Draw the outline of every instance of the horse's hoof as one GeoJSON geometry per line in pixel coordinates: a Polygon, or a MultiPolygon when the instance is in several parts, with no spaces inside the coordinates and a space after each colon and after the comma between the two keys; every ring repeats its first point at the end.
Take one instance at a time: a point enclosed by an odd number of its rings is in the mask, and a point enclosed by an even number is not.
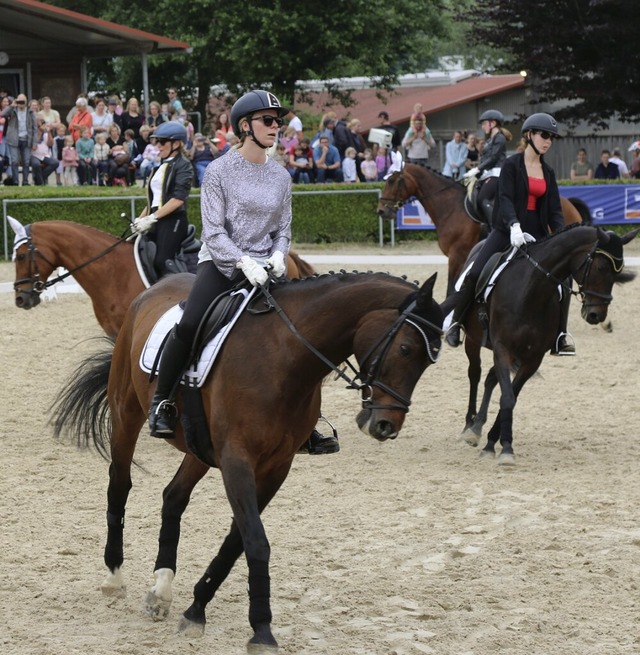
{"type": "Polygon", "coordinates": [[[247,652],[251,655],[270,655],[278,652],[278,645],[271,631],[270,623],[261,623],[254,626],[254,635],[248,643],[247,646],[247,652]]]}
{"type": "Polygon", "coordinates": [[[155,621],[164,620],[168,615],[172,602],[172,589],[171,585],[175,575],[174,571],[168,568],[161,568],[154,572],[156,583],[148,593],[145,602],[145,613],[155,621]]]}
{"type": "Polygon", "coordinates": [[[479,442],[479,436],[475,434],[469,429],[465,429],[461,435],[461,438],[463,442],[473,447],[477,447],[479,442]]]}
{"type": "Polygon", "coordinates": [[[180,620],[178,625],[177,632],[189,638],[200,638],[204,636],[205,628],[205,624],[201,623],[197,623],[187,618],[183,615],[180,620]]]}
{"type": "Polygon", "coordinates": [[[496,455],[494,451],[484,450],[484,449],[479,452],[479,459],[495,458],[496,455]]]}
{"type": "Polygon", "coordinates": [[[101,585],[101,590],[103,595],[113,598],[126,598],[126,586],[124,583],[122,573],[120,569],[116,569],[114,573],[109,573],[104,581],[101,585]]]}
{"type": "Polygon", "coordinates": [[[515,455],[512,453],[501,453],[498,458],[497,464],[500,466],[515,466],[516,462],[515,459],[515,455]]]}
{"type": "Polygon", "coordinates": [[[167,600],[159,597],[152,590],[148,592],[145,601],[145,613],[155,621],[160,621],[166,619],[169,613],[172,601],[171,599],[167,600]]]}

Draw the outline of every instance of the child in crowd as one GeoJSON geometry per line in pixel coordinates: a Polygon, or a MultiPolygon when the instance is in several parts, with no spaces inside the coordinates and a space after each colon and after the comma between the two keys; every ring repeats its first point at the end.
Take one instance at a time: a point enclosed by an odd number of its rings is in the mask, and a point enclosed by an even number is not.
{"type": "Polygon", "coordinates": [[[388,165],[387,158],[387,151],[384,146],[380,146],[376,155],[375,160],[378,173],[378,181],[382,181],[386,173],[388,165]]]}
{"type": "Polygon", "coordinates": [[[423,107],[421,103],[415,103],[413,112],[410,119],[410,127],[415,130],[415,121],[421,121],[423,126],[426,128],[426,116],[423,111],[423,107]]]}
{"type": "Polygon", "coordinates": [[[354,147],[347,147],[345,151],[345,156],[342,162],[344,181],[350,183],[357,182],[358,178],[356,164],[356,158],[357,152],[354,147]]]}
{"type": "Polygon", "coordinates": [[[98,180],[99,186],[106,186],[108,181],[109,173],[109,157],[111,150],[109,146],[106,142],[107,138],[106,132],[98,132],[95,137],[95,146],[94,150],[97,167],[98,180]]]}
{"type": "Polygon", "coordinates": [[[67,130],[64,124],[59,124],[56,129],[56,136],[54,136],[53,141],[52,151],[59,164],[55,172],[57,186],[62,186],[64,169],[63,156],[63,150],[65,146],[65,142],[67,133],[67,130]]]}
{"type": "Polygon", "coordinates": [[[82,185],[92,185],[95,179],[97,169],[95,157],[95,143],[90,135],[91,133],[90,128],[84,126],[79,129],[80,138],[76,141],[76,149],[79,161],[78,170],[79,183],[82,185]]]}
{"type": "Polygon", "coordinates": [[[302,144],[297,144],[293,150],[293,183],[310,183],[310,178],[309,171],[311,164],[308,154],[302,144]]]}
{"type": "Polygon", "coordinates": [[[154,169],[159,167],[161,162],[160,151],[155,137],[151,137],[149,143],[145,148],[142,154],[142,159],[140,165],[140,169],[143,181],[143,186],[146,186],[146,182],[149,176],[154,169]]]}
{"type": "Polygon", "coordinates": [[[62,153],[63,173],[63,181],[65,186],[73,186],[78,184],[77,169],[79,164],[79,160],[77,152],[74,146],[74,141],[72,135],[66,135],[64,141],[64,145],[62,153]]]}
{"type": "Polygon", "coordinates": [[[364,177],[366,182],[376,182],[378,179],[378,168],[376,163],[373,158],[373,153],[371,149],[367,148],[364,152],[364,159],[361,164],[361,171],[364,177]]]}
{"type": "Polygon", "coordinates": [[[289,159],[286,153],[286,149],[284,144],[278,143],[277,148],[276,146],[276,151],[272,158],[286,168],[288,165],[289,159]]]}

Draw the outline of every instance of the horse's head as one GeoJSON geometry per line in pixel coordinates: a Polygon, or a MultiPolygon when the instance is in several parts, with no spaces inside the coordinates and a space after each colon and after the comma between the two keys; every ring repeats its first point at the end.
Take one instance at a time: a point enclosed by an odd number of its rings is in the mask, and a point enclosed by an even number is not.
{"type": "Polygon", "coordinates": [[[597,324],[605,321],[608,313],[608,306],[612,299],[611,291],[615,282],[622,283],[632,280],[635,276],[634,272],[624,271],[624,263],[623,246],[629,242],[640,232],[640,228],[632,231],[621,237],[612,232],[607,232],[597,227],[597,241],[585,263],[583,278],[579,283],[579,291],[582,297],[581,315],[584,320],[591,324],[597,324]]]}
{"type": "Polygon", "coordinates": [[[380,310],[372,312],[361,324],[354,338],[354,352],[361,368],[360,376],[363,382],[362,399],[363,408],[357,417],[357,424],[363,432],[381,441],[396,438],[402,426],[410,404],[411,395],[419,379],[426,368],[437,361],[441,347],[443,315],[439,306],[433,299],[434,274],[417,292],[409,295],[398,311],[380,310]]]}
{"type": "Polygon", "coordinates": [[[13,218],[8,216],[8,220],[15,234],[13,254],[12,258],[15,263],[16,276],[14,284],[16,306],[28,310],[40,304],[40,295],[44,289],[46,280],[55,267],[45,259],[41,259],[39,267],[38,256],[39,252],[33,241],[30,225],[23,226],[20,222],[13,218]]]}
{"type": "Polygon", "coordinates": [[[406,201],[416,193],[414,181],[410,177],[406,176],[404,170],[391,174],[387,179],[378,203],[378,215],[383,218],[390,220],[394,220],[398,210],[404,205],[406,201]]]}

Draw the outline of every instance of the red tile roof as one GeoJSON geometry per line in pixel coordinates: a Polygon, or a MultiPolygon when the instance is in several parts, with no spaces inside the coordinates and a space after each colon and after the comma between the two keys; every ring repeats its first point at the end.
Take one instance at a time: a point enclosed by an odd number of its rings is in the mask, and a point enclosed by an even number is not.
{"type": "Polygon", "coordinates": [[[515,75],[479,76],[466,79],[459,82],[438,86],[400,86],[389,96],[386,105],[377,97],[375,88],[353,91],[353,97],[358,103],[349,108],[339,105],[331,104],[331,100],[326,92],[319,93],[312,104],[297,103],[296,109],[320,114],[332,110],[341,118],[347,117],[357,118],[361,121],[363,132],[379,124],[378,113],[385,110],[389,115],[391,123],[398,124],[409,122],[415,103],[420,102],[426,115],[432,114],[465,103],[524,85],[525,80],[520,74],[515,75]]]}

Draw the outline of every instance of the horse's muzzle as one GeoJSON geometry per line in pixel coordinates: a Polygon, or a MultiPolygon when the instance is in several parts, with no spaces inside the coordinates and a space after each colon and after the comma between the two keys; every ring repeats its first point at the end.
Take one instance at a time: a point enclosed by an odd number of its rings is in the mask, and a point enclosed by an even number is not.
{"type": "Polygon", "coordinates": [[[377,212],[379,217],[389,220],[395,219],[396,214],[397,210],[393,207],[387,205],[383,207],[379,207],[377,212]]]}
{"type": "Polygon", "coordinates": [[[607,317],[608,309],[608,305],[590,306],[583,305],[581,312],[582,318],[588,323],[592,325],[596,325],[605,321],[607,317]]]}
{"type": "Polygon", "coordinates": [[[40,294],[34,291],[17,291],[15,298],[15,303],[17,307],[23,309],[28,310],[38,305],[41,301],[40,294]]]}
{"type": "Polygon", "coordinates": [[[359,412],[356,418],[357,425],[362,432],[380,441],[384,441],[397,438],[401,426],[397,426],[395,422],[386,417],[376,418],[376,413],[369,409],[364,409],[359,412]]]}

